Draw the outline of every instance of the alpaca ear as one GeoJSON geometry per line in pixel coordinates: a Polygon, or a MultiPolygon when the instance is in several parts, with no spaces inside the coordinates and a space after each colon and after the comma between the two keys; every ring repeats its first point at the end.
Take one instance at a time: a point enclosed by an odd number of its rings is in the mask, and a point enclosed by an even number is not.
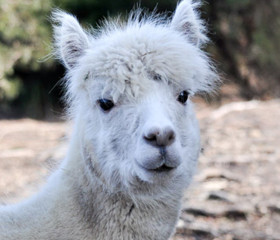
{"type": "Polygon", "coordinates": [[[89,46],[89,40],[87,35],[80,25],[75,17],[60,10],[55,10],[52,14],[52,18],[54,31],[54,35],[55,55],[60,59],[61,59],[66,68],[69,69],[73,68],[76,64],[80,56],[82,56],[85,51],[89,46]]]}
{"type": "Polygon", "coordinates": [[[207,42],[208,38],[205,34],[205,28],[203,22],[200,18],[199,13],[198,15],[197,9],[199,6],[199,1],[193,2],[193,0],[184,0],[179,3],[179,4],[176,9],[171,22],[171,27],[180,32],[193,44],[199,47],[203,44],[207,42]]]}

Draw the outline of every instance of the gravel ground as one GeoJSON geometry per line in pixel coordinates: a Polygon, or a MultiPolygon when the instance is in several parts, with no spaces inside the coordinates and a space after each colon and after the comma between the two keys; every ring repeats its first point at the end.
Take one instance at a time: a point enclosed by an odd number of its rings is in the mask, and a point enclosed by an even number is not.
{"type": "MultiPolygon", "coordinates": [[[[219,240],[280,240],[280,112],[280,99],[266,102],[253,101],[229,103],[215,109],[199,104],[197,110],[200,122],[203,147],[196,176],[192,185],[186,192],[181,216],[173,240],[181,240],[185,239],[194,240],[214,239],[219,240]]],[[[62,122],[45,122],[26,119],[19,120],[0,120],[0,203],[14,203],[34,193],[43,183],[48,175],[65,153],[66,149],[65,142],[69,126],[62,122]]]]}

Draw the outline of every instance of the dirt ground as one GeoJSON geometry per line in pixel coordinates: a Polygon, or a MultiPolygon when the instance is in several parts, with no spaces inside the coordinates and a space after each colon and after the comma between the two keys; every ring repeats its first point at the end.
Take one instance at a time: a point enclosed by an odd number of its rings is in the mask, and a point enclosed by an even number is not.
{"type": "MultiPolygon", "coordinates": [[[[186,192],[181,216],[177,226],[177,231],[172,240],[181,240],[185,239],[196,240],[212,239],[219,240],[280,240],[280,103],[280,99],[266,102],[257,101],[229,103],[217,108],[207,106],[199,104],[197,108],[197,113],[200,120],[203,150],[199,162],[198,171],[191,187],[186,192]]],[[[20,120],[0,120],[0,203],[14,203],[34,193],[44,182],[48,175],[65,153],[66,149],[66,140],[70,127],[63,122],[45,122],[26,119],[20,120]]]]}

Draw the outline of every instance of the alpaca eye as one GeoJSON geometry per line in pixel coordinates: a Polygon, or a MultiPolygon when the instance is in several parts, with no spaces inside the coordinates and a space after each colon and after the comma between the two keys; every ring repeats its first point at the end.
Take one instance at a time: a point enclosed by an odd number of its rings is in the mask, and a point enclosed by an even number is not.
{"type": "Polygon", "coordinates": [[[97,100],[97,101],[99,105],[104,111],[108,111],[112,108],[114,107],[114,103],[110,100],[106,99],[101,99],[97,100]]]}
{"type": "Polygon", "coordinates": [[[183,104],[185,104],[188,99],[189,93],[186,91],[182,91],[179,95],[177,99],[177,100],[183,104]]]}

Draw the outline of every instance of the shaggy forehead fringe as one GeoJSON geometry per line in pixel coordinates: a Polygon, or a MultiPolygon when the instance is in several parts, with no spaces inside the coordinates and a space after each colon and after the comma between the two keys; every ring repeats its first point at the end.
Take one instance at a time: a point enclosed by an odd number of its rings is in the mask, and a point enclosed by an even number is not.
{"type": "Polygon", "coordinates": [[[109,16],[100,21],[100,24],[98,25],[98,29],[91,29],[91,33],[92,33],[97,37],[99,37],[104,34],[107,35],[120,30],[124,30],[127,28],[140,28],[144,25],[150,24],[151,25],[156,26],[160,26],[169,25],[169,24],[171,20],[169,16],[168,18],[168,13],[158,13],[156,8],[151,12],[148,10],[137,6],[135,9],[131,10],[128,14],[124,15],[120,14],[114,17],[109,16]]]}

